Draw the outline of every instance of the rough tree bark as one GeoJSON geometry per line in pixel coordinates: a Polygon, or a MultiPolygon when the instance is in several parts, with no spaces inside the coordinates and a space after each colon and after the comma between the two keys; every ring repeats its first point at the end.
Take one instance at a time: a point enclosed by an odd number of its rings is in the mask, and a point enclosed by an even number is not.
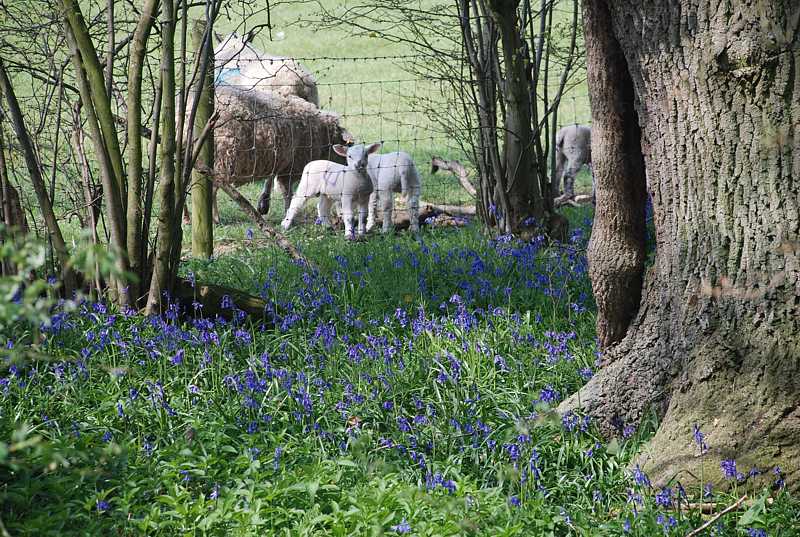
{"type": "Polygon", "coordinates": [[[597,333],[601,350],[620,341],[639,307],[645,258],[645,219],[646,185],[641,144],[641,134],[635,109],[633,84],[623,52],[613,33],[609,11],[604,2],[587,1],[584,7],[584,20],[586,35],[592,35],[586,41],[587,75],[593,119],[592,128],[593,169],[596,182],[596,197],[597,211],[588,250],[589,272],[598,309],[597,333]]]}
{"type": "MultiPolygon", "coordinates": [[[[620,343],[604,352],[607,365],[577,394],[562,404],[562,411],[582,405],[609,434],[621,425],[636,424],[654,406],[663,420],[639,461],[658,483],[682,471],[681,480],[703,475],[705,480],[720,479],[719,460],[735,458],[744,473],[754,466],[763,471],[779,465],[791,487],[800,484],[800,199],[800,42],[798,38],[800,7],[794,2],[733,2],[723,9],[709,0],[584,0],[587,43],[615,39],[624,55],[633,84],[648,184],[653,202],[657,244],[656,264],[645,275],[639,310],[620,343]],[[711,451],[700,457],[691,435],[694,423],[704,432],[711,451]],[[609,18],[613,35],[606,34],[608,26],[592,17],[609,18]]],[[[600,199],[615,199],[608,175],[598,189],[596,224],[615,217],[600,199]]],[[[594,125],[613,101],[613,97],[592,87],[594,125]]],[[[592,157],[610,163],[621,145],[597,143],[592,157]]],[[[625,239],[605,239],[609,253],[616,255],[619,243],[632,240],[629,227],[616,229],[625,239]]],[[[594,70],[606,66],[594,53],[588,59],[594,70]]],[[[592,248],[601,251],[603,239],[599,235],[592,248]]],[[[621,169],[619,184],[628,176],[621,169]]]]}

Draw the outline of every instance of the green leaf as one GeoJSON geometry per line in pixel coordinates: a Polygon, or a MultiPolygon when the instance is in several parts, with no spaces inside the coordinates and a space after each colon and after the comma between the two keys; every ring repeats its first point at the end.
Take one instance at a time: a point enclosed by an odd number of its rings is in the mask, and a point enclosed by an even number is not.
{"type": "Polygon", "coordinates": [[[743,513],[738,522],[738,526],[750,526],[756,523],[763,523],[762,515],[766,514],[766,504],[767,494],[765,491],[753,504],[748,510],[743,513]]]}

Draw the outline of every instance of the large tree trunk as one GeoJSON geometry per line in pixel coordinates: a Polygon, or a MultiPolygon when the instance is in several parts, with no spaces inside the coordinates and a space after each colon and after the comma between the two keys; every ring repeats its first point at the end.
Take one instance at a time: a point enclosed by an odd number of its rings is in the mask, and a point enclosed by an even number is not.
{"type": "MultiPolygon", "coordinates": [[[[561,405],[564,410],[582,405],[609,434],[624,425],[636,425],[653,405],[663,420],[640,461],[658,482],[686,469],[681,478],[721,479],[719,460],[735,458],[745,474],[753,465],[764,471],[780,465],[790,485],[800,483],[800,214],[800,77],[799,6],[792,2],[733,3],[736,8],[722,9],[709,0],[585,0],[587,44],[615,38],[622,50],[632,80],[648,183],[653,201],[657,246],[655,265],[645,275],[640,307],[621,342],[605,351],[606,364],[580,392],[561,405]],[[704,432],[711,451],[702,457],[691,437],[694,423],[704,432]],[[597,19],[604,14],[611,20],[612,36],[597,19]]],[[[599,176],[596,223],[605,229],[619,203],[603,204],[603,197],[619,196],[609,178],[599,176]]],[[[615,236],[594,236],[592,250],[617,255],[619,242],[631,241],[634,230],[618,225],[615,236]]],[[[592,88],[594,123],[612,121],[614,96],[592,88]]],[[[594,161],[614,162],[619,143],[593,144],[594,161]]],[[[594,70],[607,66],[594,53],[587,59],[594,70]]],[[[595,289],[606,275],[593,271],[595,289]]],[[[617,184],[624,184],[629,175],[620,171],[617,184]]],[[[634,203],[623,203],[622,210],[636,208],[634,203]]]]}

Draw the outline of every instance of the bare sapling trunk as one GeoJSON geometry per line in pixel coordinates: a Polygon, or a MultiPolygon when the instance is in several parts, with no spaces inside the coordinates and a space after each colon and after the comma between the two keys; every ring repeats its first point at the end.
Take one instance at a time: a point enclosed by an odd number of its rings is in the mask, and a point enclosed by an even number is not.
{"type": "Polygon", "coordinates": [[[145,261],[147,254],[147,238],[142,236],[143,205],[142,201],[143,189],[142,140],[141,136],[142,106],[142,76],[148,40],[154,24],[159,0],[146,0],[131,42],[131,49],[128,67],[127,122],[128,157],[127,168],[128,172],[127,211],[127,235],[126,242],[131,272],[137,276],[139,281],[130,283],[132,302],[138,302],[142,294],[141,286],[146,276],[145,261]]]}
{"type": "MultiPolygon", "coordinates": [[[[113,150],[104,137],[99,119],[96,113],[95,102],[84,65],[81,58],[85,56],[81,51],[69,25],[67,25],[65,33],[71,52],[71,58],[75,72],[76,82],[81,98],[82,107],[86,114],[89,133],[93,142],[99,164],[106,208],[106,221],[110,234],[111,246],[116,253],[115,262],[118,274],[125,274],[128,270],[127,256],[125,250],[125,217],[111,156],[113,150]]],[[[127,305],[130,301],[129,289],[126,282],[120,277],[113,277],[113,298],[117,300],[120,305],[127,305]]]]}
{"type": "Polygon", "coordinates": [[[562,404],[561,411],[581,406],[608,435],[638,423],[653,409],[660,417],[660,426],[638,460],[655,484],[661,484],[679,474],[684,487],[694,479],[722,482],[721,459],[734,459],[744,478],[774,484],[778,466],[789,487],[800,487],[800,184],[800,42],[797,38],[800,6],[793,2],[739,3],[736,10],[719,9],[715,1],[583,0],[593,114],[592,152],[598,181],[597,212],[591,246],[592,284],[599,297],[605,365],[580,391],[562,404]],[[635,143],[635,124],[641,129],[641,151],[653,204],[657,249],[655,261],[637,287],[643,200],[639,155],[635,143]],[[695,426],[703,432],[709,451],[704,454],[691,435],[695,426]],[[637,309],[620,293],[623,285],[630,294],[642,292],[637,309]],[[620,105],[633,100],[637,114],[620,105]],[[763,473],[748,478],[751,467],[763,473]]]}
{"type": "Polygon", "coordinates": [[[45,183],[41,173],[41,168],[36,156],[19,104],[2,60],[0,58],[0,94],[4,95],[8,106],[8,112],[18,143],[22,149],[29,174],[52,245],[60,264],[65,296],[70,297],[77,288],[77,278],[69,263],[70,256],[46,189],[45,183]]]}
{"type": "MultiPolygon", "coordinates": [[[[176,236],[173,229],[175,223],[176,177],[176,150],[175,63],[174,44],[176,21],[175,7],[173,0],[164,0],[161,17],[162,51],[160,72],[162,92],[161,129],[161,148],[159,158],[161,166],[159,192],[158,234],[146,310],[146,314],[154,314],[159,312],[163,293],[169,292],[170,272],[172,263],[173,243],[176,236]]],[[[180,214],[177,221],[180,226],[180,214]]]]}
{"type": "MultiPolygon", "coordinates": [[[[210,178],[206,174],[193,170],[191,182],[192,210],[192,254],[196,257],[209,259],[213,253],[212,185],[210,178]]],[[[213,69],[206,68],[205,76],[194,84],[193,101],[197,99],[197,106],[194,124],[194,136],[189,138],[188,143],[200,135],[201,131],[211,119],[214,106],[214,78],[213,69]],[[201,92],[196,91],[196,87],[201,87],[201,92]]],[[[214,141],[212,132],[203,143],[200,149],[198,164],[210,170],[214,169],[214,141]]],[[[192,36],[195,50],[201,51],[205,43],[205,23],[198,20],[193,27],[192,36]]],[[[213,51],[209,49],[208,65],[213,65],[213,51]]]]}

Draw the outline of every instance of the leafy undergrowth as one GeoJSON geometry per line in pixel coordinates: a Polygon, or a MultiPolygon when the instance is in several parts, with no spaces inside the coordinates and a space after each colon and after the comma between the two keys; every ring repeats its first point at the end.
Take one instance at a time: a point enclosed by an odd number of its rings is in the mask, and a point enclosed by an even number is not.
{"type": "MultiPolygon", "coordinates": [[[[686,508],[688,502],[717,502],[717,513],[737,497],[711,490],[653,489],[644,474],[627,470],[634,454],[656,424],[625,428],[620,438],[609,442],[596,435],[589,419],[578,415],[556,416],[551,408],[592,376],[595,366],[594,315],[583,252],[589,231],[578,228],[569,244],[547,247],[539,239],[526,243],[502,237],[490,239],[471,227],[461,230],[433,230],[420,236],[373,237],[366,243],[347,244],[337,235],[301,243],[320,269],[314,272],[286,261],[272,250],[253,247],[209,263],[190,264],[187,278],[230,284],[267,297],[274,325],[181,317],[174,307],[153,319],[111,311],[102,304],[84,303],[71,313],[57,312],[45,332],[48,360],[10,366],[0,385],[3,436],[10,441],[0,453],[1,517],[11,535],[528,535],[683,535],[709,518],[686,508]]],[[[798,523],[797,503],[778,489],[766,499],[718,519],[707,535],[791,535],[798,523]]],[[[18,332],[5,345],[25,345],[26,333],[18,332]]]]}

